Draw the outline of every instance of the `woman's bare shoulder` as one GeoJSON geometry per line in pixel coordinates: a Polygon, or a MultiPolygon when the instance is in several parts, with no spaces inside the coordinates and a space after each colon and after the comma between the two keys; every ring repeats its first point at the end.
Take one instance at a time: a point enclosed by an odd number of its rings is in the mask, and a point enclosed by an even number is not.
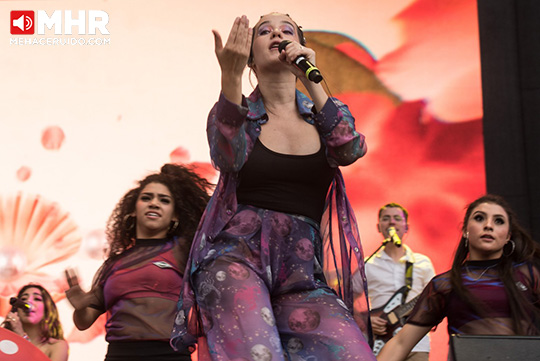
{"type": "Polygon", "coordinates": [[[39,348],[41,349],[43,353],[53,361],[66,361],[68,358],[68,354],[69,346],[67,341],[63,339],[59,339],[49,338],[46,342],[42,343],[39,348]]]}

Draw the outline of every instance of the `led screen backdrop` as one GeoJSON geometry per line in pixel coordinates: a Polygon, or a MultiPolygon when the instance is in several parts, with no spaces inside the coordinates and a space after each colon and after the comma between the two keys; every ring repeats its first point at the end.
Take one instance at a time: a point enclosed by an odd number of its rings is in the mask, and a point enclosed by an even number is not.
{"type": "MultiPolygon", "coordinates": [[[[105,222],[117,201],[140,178],[169,161],[195,165],[200,172],[215,182],[217,174],[211,168],[205,132],[206,115],[219,95],[220,73],[214,53],[212,29],[217,29],[225,39],[235,17],[245,13],[254,25],[260,15],[274,11],[287,12],[305,29],[308,45],[316,49],[318,62],[333,95],[347,103],[356,119],[356,128],[366,136],[369,154],[351,166],[343,169],[349,194],[356,212],[366,256],[372,253],[382,242],[376,228],[378,207],[391,201],[403,204],[410,211],[410,231],[404,241],[414,249],[431,257],[438,273],[448,269],[459,234],[464,205],[485,191],[479,48],[475,0],[283,1],[136,1],[132,0],[72,1],[0,1],[0,100],[0,168],[0,318],[7,314],[9,297],[21,286],[31,281],[43,283],[55,296],[74,361],[102,359],[106,349],[102,320],[85,333],[75,330],[71,320],[71,307],[64,297],[62,273],[66,267],[77,267],[84,287],[88,288],[103,258],[105,222]],[[40,26],[38,18],[44,13],[50,18],[64,21],[60,28],[40,26]],[[84,25],[67,26],[66,18],[85,19],[84,25]],[[34,11],[33,25],[28,23],[26,12],[12,15],[12,11],[34,11]]],[[[432,360],[445,360],[447,351],[445,325],[433,333],[432,360]]],[[[246,71],[244,93],[252,90],[246,71]]]]}

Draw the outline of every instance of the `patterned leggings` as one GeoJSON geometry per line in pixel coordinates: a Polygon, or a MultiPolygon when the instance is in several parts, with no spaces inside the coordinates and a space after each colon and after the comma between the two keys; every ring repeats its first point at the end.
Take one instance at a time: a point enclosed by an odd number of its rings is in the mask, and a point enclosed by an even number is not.
{"type": "Polygon", "coordinates": [[[314,255],[320,238],[318,229],[301,217],[249,207],[244,207],[233,219],[230,224],[215,242],[211,259],[199,268],[194,275],[197,301],[212,360],[255,361],[286,360],[293,361],[375,360],[371,350],[346,306],[316,274],[315,270],[320,269],[314,255]]]}

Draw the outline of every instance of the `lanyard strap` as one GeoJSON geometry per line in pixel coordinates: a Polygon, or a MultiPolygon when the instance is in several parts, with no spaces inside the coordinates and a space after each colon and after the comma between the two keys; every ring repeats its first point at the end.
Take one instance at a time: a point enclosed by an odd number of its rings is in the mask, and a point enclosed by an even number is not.
{"type": "Polygon", "coordinates": [[[404,294],[403,303],[406,300],[408,293],[412,288],[412,284],[413,278],[412,279],[413,271],[413,263],[408,261],[406,262],[405,279],[405,285],[407,288],[404,294]]]}

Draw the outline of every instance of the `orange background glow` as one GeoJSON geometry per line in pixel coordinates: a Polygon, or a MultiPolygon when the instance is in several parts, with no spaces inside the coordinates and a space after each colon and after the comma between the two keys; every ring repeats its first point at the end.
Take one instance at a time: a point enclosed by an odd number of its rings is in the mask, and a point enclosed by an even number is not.
{"type": "MultiPolygon", "coordinates": [[[[376,228],[378,208],[388,202],[399,202],[410,211],[410,231],[403,241],[431,258],[438,274],[448,269],[456,246],[465,205],[485,191],[480,66],[476,0],[403,0],[269,1],[238,0],[222,1],[59,0],[55,1],[0,1],[0,98],[2,102],[0,109],[0,265],[9,275],[0,269],[0,318],[7,314],[9,297],[26,282],[39,281],[55,295],[71,351],[71,361],[100,360],[106,353],[102,319],[86,332],[76,331],[71,320],[72,309],[63,294],[63,270],[68,266],[78,268],[84,289],[90,286],[93,275],[103,260],[104,226],[116,202],[139,179],[168,161],[194,165],[213,182],[217,174],[211,169],[205,130],[207,114],[220,93],[220,70],[214,54],[212,29],[218,30],[225,39],[235,17],[245,13],[253,25],[261,15],[274,11],[286,12],[305,29],[308,45],[317,50],[317,62],[334,96],[347,103],[356,119],[356,129],[366,136],[368,154],[344,171],[348,193],[358,218],[365,254],[370,255],[382,242],[376,228]],[[11,10],[73,10],[102,10],[109,14],[109,45],[11,45],[9,30],[9,19],[11,10]]],[[[446,361],[448,339],[444,323],[432,335],[431,360],[446,361]]],[[[244,93],[252,91],[246,71],[244,93]]],[[[72,36],[87,39],[89,35],[72,36]]]]}

